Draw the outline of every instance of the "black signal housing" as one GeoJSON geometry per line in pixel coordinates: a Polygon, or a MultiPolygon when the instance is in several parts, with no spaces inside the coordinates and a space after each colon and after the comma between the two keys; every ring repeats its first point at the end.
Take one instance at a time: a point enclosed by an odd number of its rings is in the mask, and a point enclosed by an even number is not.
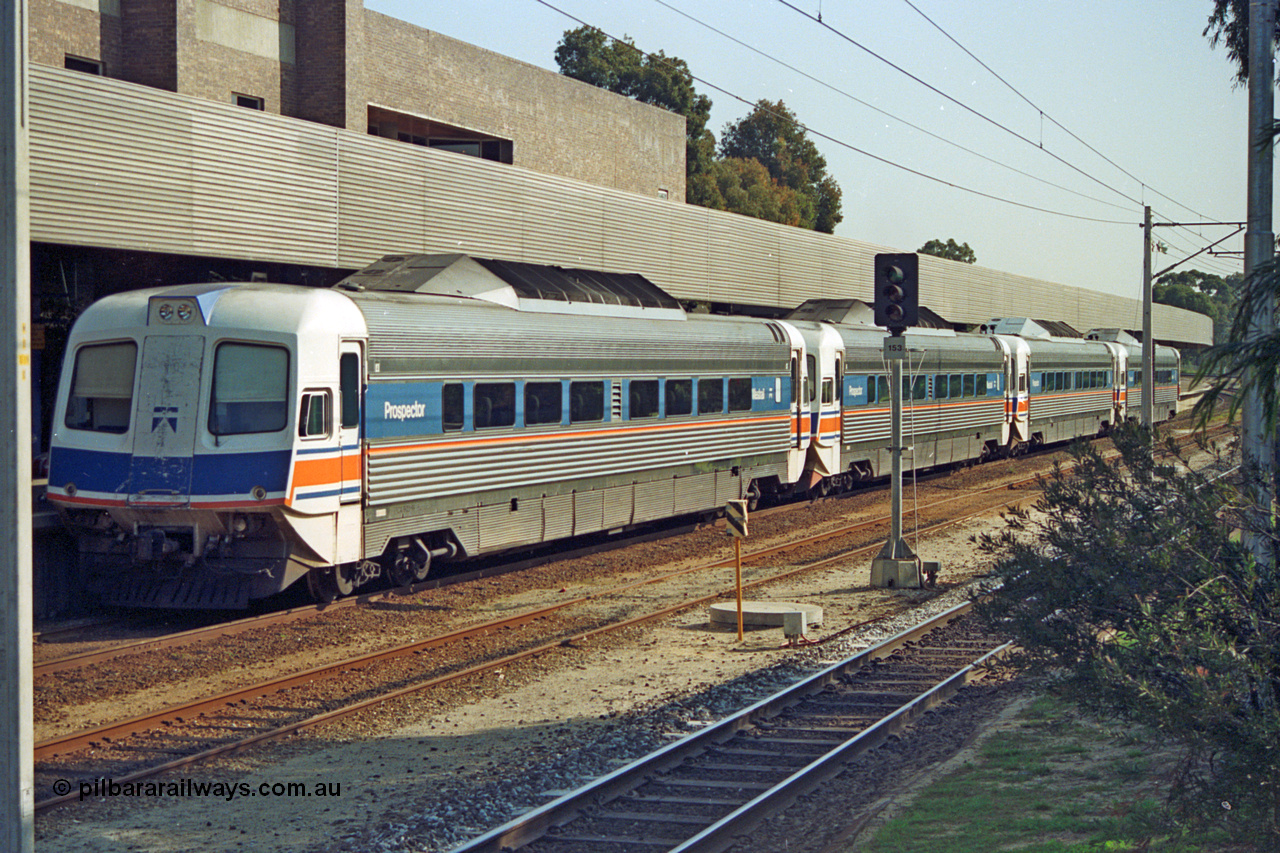
{"type": "Polygon", "coordinates": [[[874,256],[874,323],[895,332],[918,324],[919,286],[919,259],[916,253],[882,253],[874,256]]]}

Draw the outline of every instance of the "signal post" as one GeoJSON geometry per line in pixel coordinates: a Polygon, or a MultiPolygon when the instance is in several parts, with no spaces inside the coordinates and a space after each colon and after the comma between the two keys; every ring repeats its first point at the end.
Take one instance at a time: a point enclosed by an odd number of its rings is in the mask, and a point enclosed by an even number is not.
{"type": "Polygon", "coordinates": [[[921,561],[902,538],[902,451],[903,360],[906,356],[905,329],[918,324],[918,254],[876,254],[874,262],[874,322],[889,329],[890,335],[884,341],[884,356],[889,365],[891,416],[891,535],[873,562],[871,572],[871,586],[878,587],[921,588],[922,584],[921,561]]]}

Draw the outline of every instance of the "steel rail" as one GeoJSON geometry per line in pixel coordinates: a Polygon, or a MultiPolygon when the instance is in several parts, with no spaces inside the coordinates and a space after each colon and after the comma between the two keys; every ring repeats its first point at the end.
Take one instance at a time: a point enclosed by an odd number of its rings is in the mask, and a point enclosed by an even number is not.
{"type": "MultiPolygon", "coordinates": [[[[703,570],[731,565],[734,558],[725,558],[655,576],[443,634],[327,664],[221,693],[215,696],[170,706],[148,713],[58,737],[43,740],[35,745],[35,759],[49,758],[91,745],[95,741],[114,739],[162,724],[166,720],[195,716],[235,702],[251,700],[291,687],[332,676],[343,671],[362,668],[377,661],[397,658],[533,621],[574,606],[703,570]]],[[[743,554],[744,561],[759,560],[885,523],[883,517],[743,554]]],[[[851,559],[880,546],[878,542],[744,583],[744,589],[762,586],[836,561],[851,559]]],[[[921,532],[933,532],[990,511],[992,507],[984,507],[958,518],[945,520],[923,528],[921,532]]],[[[941,500],[921,507],[927,509],[982,494],[1010,489],[1010,483],[941,500]]],[[[721,590],[711,594],[681,602],[676,610],[719,600],[726,592],[721,590]]],[[[1034,482],[1033,478],[1019,482],[1034,482]]]]}
{"type": "MultiPolygon", "coordinates": [[[[582,814],[588,808],[609,802],[635,789],[655,776],[681,764],[687,758],[725,741],[757,720],[773,717],[802,698],[819,692],[843,675],[891,653],[972,610],[972,602],[965,602],[814,674],[769,697],[561,797],[453,848],[449,853],[499,853],[520,848],[543,837],[547,830],[582,814]]],[[[877,745],[926,711],[949,698],[971,679],[976,669],[1008,648],[1009,643],[985,654],[874,724],[671,849],[669,853],[705,853],[724,849],[755,823],[840,772],[844,764],[855,755],[877,745]]]]}

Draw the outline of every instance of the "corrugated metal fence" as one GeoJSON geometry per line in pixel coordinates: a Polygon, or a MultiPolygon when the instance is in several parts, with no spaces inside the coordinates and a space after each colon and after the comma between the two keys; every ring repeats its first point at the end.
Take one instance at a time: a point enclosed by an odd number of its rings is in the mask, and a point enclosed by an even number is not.
{"type": "MultiPolygon", "coordinates": [[[[355,269],[392,252],[463,252],[482,257],[641,273],[678,298],[790,307],[816,297],[870,299],[872,255],[893,249],[598,187],[508,166],[117,81],[41,66],[31,66],[32,240],[46,242],[355,269]]],[[[1129,299],[924,256],[921,269],[923,302],[952,322],[977,323],[999,316],[1027,316],[1066,321],[1078,329],[1140,325],[1140,305],[1129,299]]],[[[1160,340],[1209,344],[1212,322],[1202,315],[1157,304],[1154,317],[1160,340]]]]}

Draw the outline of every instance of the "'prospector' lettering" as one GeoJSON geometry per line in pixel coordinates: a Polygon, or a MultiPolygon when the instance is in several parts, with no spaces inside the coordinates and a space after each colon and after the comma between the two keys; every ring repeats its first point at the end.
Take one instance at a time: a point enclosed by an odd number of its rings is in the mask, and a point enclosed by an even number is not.
{"type": "Polygon", "coordinates": [[[425,404],[416,401],[410,404],[397,405],[390,402],[385,402],[384,407],[384,418],[388,420],[395,420],[402,421],[413,418],[421,418],[425,416],[425,404]]]}

